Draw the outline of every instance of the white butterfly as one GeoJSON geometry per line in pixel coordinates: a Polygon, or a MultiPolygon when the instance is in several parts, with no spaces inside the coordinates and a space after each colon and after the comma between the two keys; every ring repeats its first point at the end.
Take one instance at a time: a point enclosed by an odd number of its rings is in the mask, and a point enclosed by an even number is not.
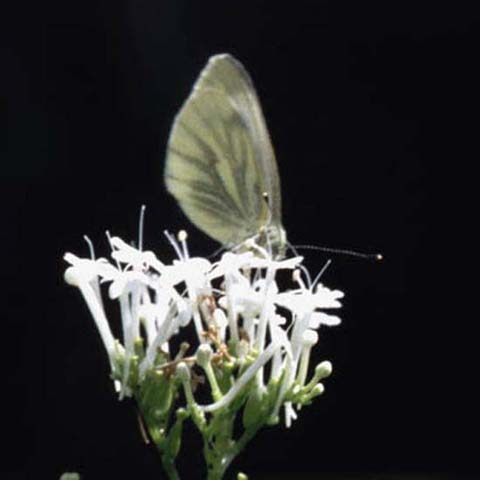
{"type": "Polygon", "coordinates": [[[283,257],[286,249],[286,234],[281,222],[281,204],[280,181],[274,153],[259,102],[251,78],[241,63],[227,53],[211,57],[196,82],[190,95],[175,118],[169,139],[164,177],[167,189],[174,196],[185,213],[194,224],[210,236],[228,247],[234,247],[253,237],[259,245],[268,247],[275,257],[283,257]]]}

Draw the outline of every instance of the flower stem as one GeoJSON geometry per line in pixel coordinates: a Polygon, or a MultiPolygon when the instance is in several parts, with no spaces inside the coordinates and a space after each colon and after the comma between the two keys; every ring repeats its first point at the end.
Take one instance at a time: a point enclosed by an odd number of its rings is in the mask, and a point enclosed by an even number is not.
{"type": "Polygon", "coordinates": [[[162,455],[162,462],[164,469],[169,479],[170,480],[180,480],[180,478],[177,470],[175,464],[174,458],[171,457],[166,455],[162,455]]]}
{"type": "Polygon", "coordinates": [[[232,437],[235,414],[225,409],[215,414],[208,428],[203,434],[204,444],[204,455],[207,466],[207,480],[221,480],[230,462],[226,461],[230,447],[233,443],[232,437]]]}

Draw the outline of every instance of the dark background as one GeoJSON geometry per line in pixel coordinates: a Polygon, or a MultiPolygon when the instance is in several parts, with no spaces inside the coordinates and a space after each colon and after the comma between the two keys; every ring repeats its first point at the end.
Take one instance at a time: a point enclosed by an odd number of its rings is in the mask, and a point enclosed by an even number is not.
{"type": "MultiPolygon", "coordinates": [[[[477,222],[475,165],[478,161],[478,52],[480,45],[480,18],[467,3],[302,1],[288,2],[200,2],[148,0],[99,2],[18,2],[3,15],[1,93],[8,121],[0,162],[2,335],[2,439],[1,479],[56,479],[63,470],[80,470],[86,479],[162,479],[157,453],[142,444],[133,404],[117,402],[108,374],[107,360],[90,317],[78,292],[63,284],[63,252],[88,255],[81,235],[88,234],[103,256],[108,250],[103,231],[107,228],[126,239],[136,238],[139,206],[146,203],[146,247],[170,255],[161,230],[188,227],[193,253],[210,254],[217,246],[189,224],[162,185],[163,154],[172,120],[210,54],[230,51],[244,63],[255,81],[276,151],[282,182],[285,226],[292,242],[384,252],[383,264],[337,256],[324,278],[326,284],[346,291],[341,326],[324,332],[314,360],[331,359],[336,373],[326,383],[326,395],[300,414],[290,431],[278,427],[262,431],[235,465],[261,479],[262,472],[314,472],[317,479],[324,472],[352,472],[352,478],[383,478],[379,473],[440,472],[453,479],[478,471],[478,346],[475,269],[476,248],[471,236],[477,222]]],[[[183,478],[203,478],[198,438],[194,436],[182,449],[183,478]]],[[[327,258],[324,254],[304,252],[311,272],[318,271],[327,258]]]]}

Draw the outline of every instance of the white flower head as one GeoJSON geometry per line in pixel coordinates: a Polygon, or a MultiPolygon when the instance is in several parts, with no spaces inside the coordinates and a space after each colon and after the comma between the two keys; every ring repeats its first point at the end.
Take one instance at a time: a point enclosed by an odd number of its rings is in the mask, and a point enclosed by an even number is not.
{"type": "MultiPolygon", "coordinates": [[[[153,252],[134,247],[116,236],[108,237],[111,249],[111,261],[80,258],[70,253],[64,256],[69,265],[65,273],[65,280],[81,290],[104,342],[113,369],[118,368],[123,373],[115,378],[121,397],[134,394],[137,382],[143,382],[148,372],[179,360],[176,371],[183,383],[189,382],[191,365],[182,350],[175,352],[181,342],[177,338],[185,335],[191,344],[192,334],[185,333],[191,328],[198,344],[189,347],[197,352],[197,362],[205,368],[214,393],[214,403],[198,406],[200,412],[212,413],[231,404],[253,378],[257,389],[263,390],[273,381],[282,381],[275,404],[277,410],[285,402],[285,418],[288,426],[297,415],[287,393],[297,381],[297,390],[306,384],[310,351],[318,342],[319,325],[338,325],[341,319],[329,313],[329,309],[339,309],[343,293],[326,287],[322,284],[305,286],[299,272],[306,272],[302,257],[297,256],[280,260],[274,259],[265,252],[225,252],[217,262],[189,255],[186,232],[181,231],[176,238],[167,232],[165,234],[176,255],[175,259],[158,259],[153,252]],[[119,302],[122,328],[121,339],[114,339],[102,305],[101,289],[105,283],[108,288],[108,299],[119,302]],[[220,392],[213,369],[223,361],[239,365],[238,375],[226,393],[220,392]],[[298,288],[289,290],[277,279],[279,270],[292,270],[298,288]],[[269,362],[272,368],[264,369],[269,362]]],[[[188,393],[189,401],[194,402],[192,391],[188,393]]]]}

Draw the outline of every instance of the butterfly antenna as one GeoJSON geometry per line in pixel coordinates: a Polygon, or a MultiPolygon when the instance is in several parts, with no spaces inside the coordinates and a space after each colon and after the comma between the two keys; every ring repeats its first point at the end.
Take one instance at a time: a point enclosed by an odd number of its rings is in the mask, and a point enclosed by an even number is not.
{"type": "MultiPolygon", "coordinates": [[[[379,261],[383,260],[383,255],[379,253],[375,253],[373,254],[360,252],[348,249],[339,249],[326,247],[322,247],[311,245],[296,245],[294,248],[299,249],[315,250],[330,253],[344,255],[370,260],[374,260],[379,261]]],[[[292,249],[293,250],[293,246],[290,246],[292,249]]]]}
{"type": "Polygon", "coordinates": [[[228,250],[227,249],[226,247],[222,245],[206,258],[211,259],[215,257],[224,251],[228,250]]]}
{"type": "Polygon", "coordinates": [[[291,244],[287,239],[287,246],[293,253],[296,257],[300,256],[297,250],[293,244],[291,244]]]}

